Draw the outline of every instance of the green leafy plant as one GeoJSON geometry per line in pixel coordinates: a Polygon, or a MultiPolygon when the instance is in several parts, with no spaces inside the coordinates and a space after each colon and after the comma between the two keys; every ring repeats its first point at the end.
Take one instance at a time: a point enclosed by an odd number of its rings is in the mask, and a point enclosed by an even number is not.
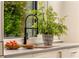
{"type": "Polygon", "coordinates": [[[31,14],[37,14],[38,20],[38,24],[37,26],[37,22],[34,23],[32,27],[35,28],[37,28],[37,27],[38,25],[38,29],[39,33],[42,34],[49,34],[58,36],[62,36],[61,35],[66,33],[67,29],[66,25],[64,23],[66,16],[62,17],[59,17],[57,13],[55,12],[51,6],[49,6],[44,12],[44,17],[43,15],[43,11],[42,13],[43,7],[39,8],[41,9],[34,10],[34,9],[28,12],[31,14]]]}
{"type": "Polygon", "coordinates": [[[22,24],[24,20],[25,10],[24,8],[26,4],[26,2],[18,1],[5,1],[4,4],[4,32],[6,36],[12,35],[13,36],[20,36],[21,35],[23,31],[22,30],[22,24]]]}

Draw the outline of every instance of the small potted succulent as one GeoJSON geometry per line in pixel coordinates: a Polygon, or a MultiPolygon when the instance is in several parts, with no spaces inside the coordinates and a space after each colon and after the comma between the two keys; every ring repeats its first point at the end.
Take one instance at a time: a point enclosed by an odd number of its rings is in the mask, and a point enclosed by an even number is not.
{"type": "Polygon", "coordinates": [[[21,47],[20,46],[14,39],[13,41],[9,41],[5,43],[5,48],[9,50],[15,50],[21,47]]]}

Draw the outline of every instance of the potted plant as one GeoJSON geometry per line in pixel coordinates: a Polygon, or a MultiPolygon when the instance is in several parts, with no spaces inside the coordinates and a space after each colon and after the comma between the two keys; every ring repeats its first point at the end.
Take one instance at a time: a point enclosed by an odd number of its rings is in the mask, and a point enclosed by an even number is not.
{"type": "Polygon", "coordinates": [[[67,29],[66,25],[64,23],[65,19],[65,15],[64,17],[58,17],[58,14],[54,11],[52,7],[48,7],[44,12],[43,14],[42,10],[31,10],[32,15],[33,14],[37,14],[38,20],[38,24],[37,26],[37,22],[34,22],[33,26],[31,27],[36,28],[37,28],[38,25],[38,30],[41,35],[42,33],[42,35],[44,42],[45,45],[50,46],[52,45],[52,41],[54,36],[59,36],[57,37],[61,36],[61,35],[66,33],[67,29]]]}

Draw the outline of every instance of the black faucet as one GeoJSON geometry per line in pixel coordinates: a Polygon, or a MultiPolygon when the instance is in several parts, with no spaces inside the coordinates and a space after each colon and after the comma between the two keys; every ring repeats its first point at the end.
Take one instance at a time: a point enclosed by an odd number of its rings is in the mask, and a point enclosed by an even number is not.
{"type": "Polygon", "coordinates": [[[38,34],[38,17],[35,15],[37,14],[31,14],[27,16],[25,20],[25,24],[24,33],[24,43],[25,45],[27,43],[28,35],[27,31],[26,28],[27,30],[26,23],[29,16],[33,16],[37,18],[35,20],[37,21],[37,30],[36,34],[38,34]]]}

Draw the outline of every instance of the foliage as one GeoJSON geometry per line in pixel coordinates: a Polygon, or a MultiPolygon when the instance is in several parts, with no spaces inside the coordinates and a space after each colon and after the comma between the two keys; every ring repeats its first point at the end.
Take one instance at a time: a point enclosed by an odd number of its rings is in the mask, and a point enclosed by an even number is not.
{"type": "Polygon", "coordinates": [[[20,36],[21,32],[21,23],[22,25],[23,18],[25,11],[24,7],[26,3],[21,1],[11,1],[13,2],[9,1],[5,1],[4,4],[4,32],[6,36],[12,35],[16,36],[20,36]]]}
{"type": "MultiPolygon", "coordinates": [[[[36,14],[37,14],[38,20],[38,29],[39,33],[44,34],[50,34],[60,36],[61,34],[65,34],[67,30],[67,28],[65,24],[64,23],[66,16],[60,18],[59,16],[58,18],[58,15],[53,9],[50,5],[45,11],[44,9],[44,19],[43,16],[43,12],[41,11],[45,8],[42,7],[37,10],[33,10],[35,9],[29,11],[29,13],[36,14]]],[[[33,28],[37,28],[37,23],[36,21],[33,25],[33,28]]]]}

